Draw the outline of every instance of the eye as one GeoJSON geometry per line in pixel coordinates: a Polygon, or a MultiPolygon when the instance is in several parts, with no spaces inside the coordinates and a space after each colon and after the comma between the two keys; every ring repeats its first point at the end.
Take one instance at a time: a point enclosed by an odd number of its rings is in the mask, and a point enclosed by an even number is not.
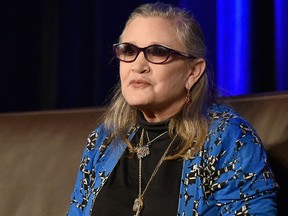
{"type": "Polygon", "coordinates": [[[147,54],[154,56],[158,56],[161,57],[165,56],[165,57],[169,55],[170,54],[170,50],[168,48],[158,45],[155,45],[151,46],[146,50],[147,54]]]}
{"type": "Polygon", "coordinates": [[[134,46],[130,44],[120,44],[117,49],[120,55],[131,56],[133,56],[137,54],[137,48],[134,46]]]}

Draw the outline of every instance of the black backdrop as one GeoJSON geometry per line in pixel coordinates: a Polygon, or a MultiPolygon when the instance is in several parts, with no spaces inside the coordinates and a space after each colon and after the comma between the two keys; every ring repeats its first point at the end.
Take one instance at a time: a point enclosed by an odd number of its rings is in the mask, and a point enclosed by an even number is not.
{"type": "MultiPolygon", "coordinates": [[[[53,109],[98,106],[106,104],[112,89],[118,79],[118,63],[112,59],[111,45],[116,42],[126,19],[131,11],[141,3],[154,1],[121,1],[61,0],[36,0],[22,1],[2,2],[1,10],[0,73],[0,99],[1,103],[0,112],[8,112],[53,109]]],[[[252,92],[275,91],[274,66],[273,58],[266,53],[271,53],[274,48],[273,42],[273,31],[268,31],[273,28],[273,13],[269,12],[273,10],[273,1],[265,1],[260,8],[255,6],[253,15],[255,24],[253,31],[253,55],[255,59],[253,66],[255,71],[252,92]],[[264,67],[270,73],[262,74],[264,67]],[[263,33],[267,36],[264,40],[263,33]],[[263,60],[266,64],[262,64],[263,60]]],[[[210,14],[205,11],[205,7],[209,9],[208,5],[202,5],[203,11],[198,11],[200,22],[208,39],[208,46],[211,62],[215,64],[215,25],[210,26],[202,20],[203,16],[210,21],[209,25],[215,21],[215,14],[210,14]]],[[[162,1],[178,5],[180,0],[162,1]]],[[[210,9],[215,6],[215,1],[210,1],[210,9]]],[[[201,5],[201,1],[194,1],[201,5]]]]}

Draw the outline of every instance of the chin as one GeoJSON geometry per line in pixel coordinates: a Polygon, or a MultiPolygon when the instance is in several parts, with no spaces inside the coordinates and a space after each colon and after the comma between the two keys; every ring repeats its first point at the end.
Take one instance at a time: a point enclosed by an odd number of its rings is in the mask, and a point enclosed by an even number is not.
{"type": "Polygon", "coordinates": [[[138,109],[139,109],[149,106],[149,103],[146,102],[142,100],[139,100],[139,97],[138,100],[127,100],[127,103],[132,106],[138,109]]]}
{"type": "Polygon", "coordinates": [[[144,107],[142,106],[146,106],[148,105],[142,102],[131,102],[127,101],[129,105],[130,105],[137,108],[144,107]]]}
{"type": "Polygon", "coordinates": [[[135,95],[134,95],[130,97],[124,97],[128,104],[132,106],[139,106],[148,105],[149,103],[149,102],[146,97],[145,99],[143,95],[139,95],[137,94],[135,95]]]}

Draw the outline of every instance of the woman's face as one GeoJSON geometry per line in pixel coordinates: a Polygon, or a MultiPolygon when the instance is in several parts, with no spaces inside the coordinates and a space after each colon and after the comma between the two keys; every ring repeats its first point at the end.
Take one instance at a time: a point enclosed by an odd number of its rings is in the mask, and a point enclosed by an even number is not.
{"type": "MultiPolygon", "coordinates": [[[[128,103],[141,111],[148,122],[158,122],[169,118],[181,110],[184,104],[187,91],[186,89],[190,89],[197,80],[191,80],[191,74],[193,74],[193,67],[190,67],[192,63],[181,57],[171,57],[168,62],[161,64],[154,64],[147,61],[144,56],[143,52],[140,52],[135,61],[130,63],[120,62],[120,74],[122,94],[128,103]]],[[[165,45],[176,50],[186,52],[185,48],[180,42],[173,27],[170,22],[162,18],[156,17],[135,17],[128,25],[124,31],[121,38],[121,42],[131,43],[139,47],[146,47],[155,44],[165,45]]]]}

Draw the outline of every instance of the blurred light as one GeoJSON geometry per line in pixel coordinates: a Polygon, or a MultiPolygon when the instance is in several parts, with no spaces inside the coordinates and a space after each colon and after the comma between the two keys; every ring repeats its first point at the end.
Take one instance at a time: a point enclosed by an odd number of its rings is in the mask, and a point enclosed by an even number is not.
{"type": "Polygon", "coordinates": [[[276,68],[277,78],[276,76],[277,82],[277,90],[281,91],[284,90],[288,90],[288,62],[287,58],[288,54],[288,23],[287,25],[288,19],[288,1],[286,0],[274,0],[275,6],[275,45],[276,43],[275,50],[275,58],[276,68]]]}
{"type": "Polygon", "coordinates": [[[218,0],[217,3],[217,53],[217,84],[221,95],[236,95],[245,94],[250,92],[250,59],[250,7],[249,0],[218,0]]]}

